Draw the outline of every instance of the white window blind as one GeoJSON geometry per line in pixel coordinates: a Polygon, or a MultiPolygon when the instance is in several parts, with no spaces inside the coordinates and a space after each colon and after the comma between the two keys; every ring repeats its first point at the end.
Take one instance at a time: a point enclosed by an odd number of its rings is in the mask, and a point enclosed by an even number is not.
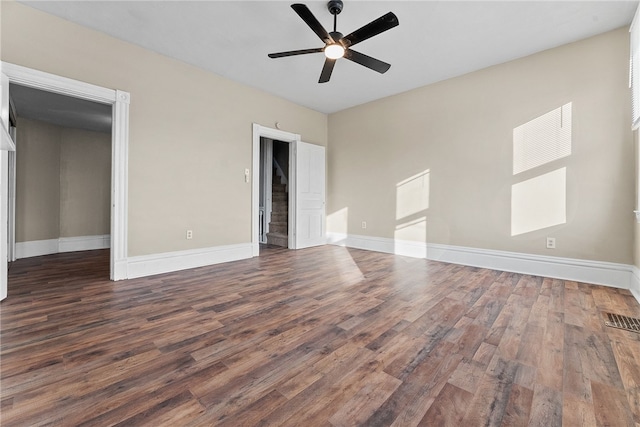
{"type": "Polygon", "coordinates": [[[632,129],[635,130],[640,126],[640,28],[639,7],[636,12],[630,28],[630,86],[632,94],[632,129]]]}

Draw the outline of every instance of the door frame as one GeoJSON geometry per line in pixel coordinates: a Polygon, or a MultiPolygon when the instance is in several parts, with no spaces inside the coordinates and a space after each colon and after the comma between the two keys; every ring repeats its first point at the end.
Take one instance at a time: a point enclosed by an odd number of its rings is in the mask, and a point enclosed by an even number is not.
{"type": "Polygon", "coordinates": [[[260,160],[260,167],[259,171],[262,181],[262,186],[259,190],[263,196],[264,220],[263,229],[263,235],[259,235],[259,239],[262,243],[266,243],[266,235],[269,231],[269,225],[271,220],[272,206],[272,180],[273,144],[273,140],[269,138],[262,138],[261,136],[260,140],[262,156],[260,160]],[[264,239],[261,237],[265,236],[264,239]]]}
{"type": "MultiPolygon", "coordinates": [[[[16,260],[15,224],[16,194],[16,150],[8,152],[8,193],[7,208],[8,234],[7,238],[8,242],[7,255],[8,263],[16,260]]],[[[8,120],[9,133],[15,146],[17,143],[17,117],[14,104],[11,98],[9,98],[9,122],[8,120]]]]}
{"type": "Polygon", "coordinates": [[[288,249],[297,249],[295,236],[296,214],[295,210],[296,204],[296,189],[295,162],[297,143],[301,141],[301,135],[263,126],[253,123],[252,164],[252,215],[251,213],[252,256],[259,256],[259,201],[260,183],[259,183],[261,160],[260,159],[260,138],[262,137],[289,143],[289,199],[288,203],[289,207],[288,212],[288,249]]]}
{"type": "MultiPolygon", "coordinates": [[[[128,162],[130,94],[125,91],[110,89],[95,85],[5,62],[1,62],[2,73],[6,75],[11,83],[100,103],[112,106],[112,117],[111,204],[110,280],[122,280],[128,277],[127,265],[128,203],[128,162]]],[[[7,187],[7,181],[3,180],[3,187],[7,187]]],[[[0,272],[6,277],[7,271],[0,272]]],[[[5,223],[2,227],[9,227],[5,223]]]]}

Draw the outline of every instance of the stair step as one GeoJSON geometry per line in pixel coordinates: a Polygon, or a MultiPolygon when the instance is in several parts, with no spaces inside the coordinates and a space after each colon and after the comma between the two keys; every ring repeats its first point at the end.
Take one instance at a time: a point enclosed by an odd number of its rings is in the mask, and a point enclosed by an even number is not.
{"type": "Polygon", "coordinates": [[[288,247],[288,238],[287,234],[269,232],[268,234],[267,232],[267,244],[269,244],[284,247],[288,247]]]}
{"type": "Polygon", "coordinates": [[[283,213],[287,213],[288,211],[288,202],[284,201],[272,201],[272,212],[283,213]]]}
{"type": "Polygon", "coordinates": [[[269,232],[272,233],[276,233],[285,234],[285,236],[288,232],[288,224],[285,222],[274,222],[272,221],[269,225],[269,232]]]}
{"type": "Polygon", "coordinates": [[[279,184],[276,186],[277,185],[272,185],[272,193],[273,195],[278,194],[282,194],[287,195],[286,187],[283,185],[279,184]]]}
{"type": "Polygon", "coordinates": [[[271,222],[281,222],[286,223],[288,220],[288,213],[282,212],[272,212],[271,215],[271,222]]]}
{"type": "Polygon", "coordinates": [[[272,191],[272,204],[271,221],[269,224],[269,233],[267,233],[267,243],[288,247],[288,239],[287,235],[288,231],[288,199],[287,186],[282,183],[280,175],[277,174],[277,169],[273,168],[272,191]]]}

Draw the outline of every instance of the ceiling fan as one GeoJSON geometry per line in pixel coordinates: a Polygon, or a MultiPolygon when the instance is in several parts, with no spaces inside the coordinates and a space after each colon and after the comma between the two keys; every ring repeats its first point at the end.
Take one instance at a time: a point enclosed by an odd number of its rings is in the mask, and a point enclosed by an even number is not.
{"type": "Polygon", "coordinates": [[[345,36],[336,30],[337,22],[337,15],[343,10],[343,2],[339,0],[330,0],[327,5],[329,12],[334,16],[334,26],[332,32],[327,32],[305,4],[292,4],[291,6],[295,11],[325,44],[325,47],[273,53],[269,54],[269,58],[278,58],[306,54],[324,52],[326,59],[319,79],[319,83],[329,82],[336,60],[343,57],[380,73],[384,73],[390,68],[389,64],[351,49],[354,45],[399,25],[396,15],[390,12],[345,36]]]}

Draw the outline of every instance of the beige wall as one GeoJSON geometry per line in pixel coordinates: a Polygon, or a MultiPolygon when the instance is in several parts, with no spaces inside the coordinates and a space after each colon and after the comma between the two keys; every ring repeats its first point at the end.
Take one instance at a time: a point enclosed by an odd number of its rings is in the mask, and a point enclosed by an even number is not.
{"type": "Polygon", "coordinates": [[[16,160],[16,242],[85,236],[110,234],[110,200],[111,138],[109,134],[60,127],[39,121],[20,118],[18,125],[16,160]]]}
{"type": "Polygon", "coordinates": [[[42,122],[20,119],[18,123],[16,140],[20,142],[16,149],[16,242],[56,239],[60,237],[60,145],[61,133],[59,127],[42,122]]]}
{"type": "Polygon", "coordinates": [[[327,116],[265,93],[74,24],[13,2],[2,2],[2,60],[98,85],[131,93],[130,117],[128,247],[131,256],[251,242],[251,185],[244,182],[244,169],[252,166],[252,122],[273,128],[276,122],[283,123],[283,130],[300,134],[308,142],[327,146],[327,116]],[[194,240],[185,240],[186,229],[193,229],[194,240]]]}
{"type": "Polygon", "coordinates": [[[630,126],[630,96],[628,86],[628,30],[624,28],[599,36],[340,112],[329,116],[328,187],[328,230],[352,234],[565,257],[626,263],[633,263],[633,144],[630,126]],[[513,129],[571,101],[573,106],[572,155],[514,176],[512,165],[513,129]],[[556,170],[566,166],[566,223],[518,235],[511,236],[511,193],[513,185],[556,170]],[[427,203],[416,203],[417,183],[424,183],[427,203]],[[545,249],[546,236],[557,238],[557,250],[545,249]],[[419,174],[426,174],[407,186],[402,182],[419,174]],[[367,221],[367,229],[361,229],[361,221],[367,221]]]}
{"type": "Polygon", "coordinates": [[[60,152],[60,237],[90,236],[110,234],[111,168],[111,135],[102,133],[76,129],[68,129],[62,128],[62,134],[60,152]]]}

